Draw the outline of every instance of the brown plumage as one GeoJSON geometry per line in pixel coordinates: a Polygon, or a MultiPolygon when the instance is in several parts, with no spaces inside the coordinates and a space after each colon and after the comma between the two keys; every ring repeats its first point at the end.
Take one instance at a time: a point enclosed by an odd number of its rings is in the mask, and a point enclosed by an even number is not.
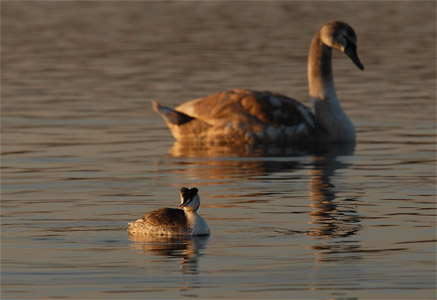
{"type": "MultiPolygon", "coordinates": [[[[283,95],[266,91],[262,92],[242,89],[234,89],[228,91],[218,92],[201,99],[195,100],[190,104],[192,112],[191,117],[206,120],[217,120],[226,118],[228,120],[251,125],[260,125],[266,123],[278,126],[282,125],[289,126],[293,126],[305,122],[305,118],[298,109],[299,106],[311,112],[311,110],[296,100],[283,95]],[[277,106],[277,110],[272,110],[271,98],[275,98],[277,106]]],[[[182,112],[187,110],[184,103],[175,109],[182,112]]]]}
{"type": "Polygon", "coordinates": [[[182,209],[165,208],[162,208],[155,210],[148,213],[142,217],[145,223],[154,226],[164,226],[169,228],[174,227],[187,227],[187,219],[185,214],[182,209]]]}
{"type": "Polygon", "coordinates": [[[307,136],[311,136],[308,131],[314,131],[318,129],[316,120],[310,109],[296,100],[283,95],[266,91],[262,92],[242,89],[234,89],[228,91],[218,92],[203,98],[184,103],[174,109],[162,106],[153,101],[155,111],[162,115],[176,139],[191,137],[196,138],[211,138],[239,143],[243,142],[266,141],[271,138],[265,130],[271,128],[277,130],[277,134],[284,134],[286,128],[293,128],[295,135],[293,139],[304,141],[307,136]],[[297,130],[301,124],[308,130],[297,130]]]}

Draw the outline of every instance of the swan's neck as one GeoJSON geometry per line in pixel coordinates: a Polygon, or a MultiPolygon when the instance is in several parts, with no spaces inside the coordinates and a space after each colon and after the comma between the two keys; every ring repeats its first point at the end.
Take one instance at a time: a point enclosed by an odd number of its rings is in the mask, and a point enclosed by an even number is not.
{"type": "Polygon", "coordinates": [[[323,44],[320,38],[320,34],[318,32],[312,40],[308,61],[308,78],[310,94],[312,101],[329,101],[333,100],[338,102],[334,82],[332,70],[332,52],[331,48],[323,44]]]}
{"type": "Polygon", "coordinates": [[[311,44],[308,61],[308,74],[309,90],[311,99],[317,120],[322,127],[324,131],[320,134],[320,138],[326,141],[355,141],[355,130],[353,125],[343,110],[338,100],[335,87],[332,69],[332,49],[322,43],[319,32],[314,37],[311,44]]]}

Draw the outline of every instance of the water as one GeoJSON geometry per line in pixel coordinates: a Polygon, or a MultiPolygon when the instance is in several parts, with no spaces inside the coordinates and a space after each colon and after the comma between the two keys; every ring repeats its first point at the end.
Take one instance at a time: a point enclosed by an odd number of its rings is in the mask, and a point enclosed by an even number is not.
{"type": "Polygon", "coordinates": [[[212,298],[425,299],[436,298],[435,237],[436,23],[435,2],[396,1],[370,2],[174,2],[2,1],[2,124],[1,267],[2,298],[88,298],[212,298]],[[175,143],[163,121],[151,110],[150,98],[171,105],[231,88],[247,88],[278,91],[308,104],[306,70],[306,56],[312,35],[319,25],[336,18],[352,24],[358,35],[358,53],[366,69],[362,73],[342,54],[334,53],[334,69],[339,98],[358,130],[357,147],[325,147],[314,152],[271,147],[238,149],[227,147],[201,149],[175,143]],[[199,187],[202,203],[199,213],[207,220],[213,234],[206,238],[130,240],[126,232],[127,224],[154,208],[178,206],[178,191],[181,186],[199,187]]]}

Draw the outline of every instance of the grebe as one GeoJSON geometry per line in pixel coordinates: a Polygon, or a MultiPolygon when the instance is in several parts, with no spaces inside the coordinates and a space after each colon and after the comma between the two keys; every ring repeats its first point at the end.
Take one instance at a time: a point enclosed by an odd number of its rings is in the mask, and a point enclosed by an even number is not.
{"type": "Polygon", "coordinates": [[[150,212],[134,222],[129,224],[128,231],[129,235],[209,235],[210,231],[208,226],[204,219],[196,213],[200,205],[200,199],[198,193],[198,189],[194,187],[190,189],[184,187],[180,189],[181,204],[178,209],[170,208],[162,208],[150,212]]]}
{"type": "Polygon", "coordinates": [[[314,110],[314,115],[309,108],[295,100],[282,95],[266,91],[262,92],[239,89],[216,93],[209,96],[184,103],[173,109],[160,105],[152,100],[153,107],[165,120],[175,139],[179,140],[190,139],[217,141],[228,143],[276,143],[355,142],[356,135],[354,126],[342,108],[337,98],[332,69],[332,47],[346,54],[360,70],[365,69],[358,57],[356,49],[357,38],[353,28],[344,22],[334,21],[325,24],[318,29],[311,43],[308,59],[308,73],[309,91],[314,110]]]}

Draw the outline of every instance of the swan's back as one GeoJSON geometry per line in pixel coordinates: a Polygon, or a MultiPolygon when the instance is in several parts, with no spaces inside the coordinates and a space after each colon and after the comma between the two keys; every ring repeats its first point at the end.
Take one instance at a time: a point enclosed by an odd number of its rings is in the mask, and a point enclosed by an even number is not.
{"type": "Polygon", "coordinates": [[[295,100],[283,95],[266,91],[262,92],[249,90],[234,89],[228,91],[215,93],[206,97],[194,100],[181,104],[173,110],[156,104],[155,109],[163,116],[176,139],[182,139],[191,137],[222,140],[228,142],[232,140],[241,142],[246,141],[268,142],[281,140],[285,141],[294,140],[304,141],[317,126],[316,119],[309,108],[295,100]]]}
{"type": "MultiPolygon", "coordinates": [[[[226,120],[229,122],[237,122],[248,125],[271,124],[275,126],[293,126],[308,121],[306,116],[302,114],[302,110],[306,110],[311,114],[311,110],[294,99],[287,97],[283,95],[266,91],[262,92],[242,89],[235,89],[227,91],[215,93],[206,97],[186,102],[174,109],[191,117],[199,119],[211,125],[226,120]]],[[[314,122],[313,118],[308,122],[314,122]]]]}

